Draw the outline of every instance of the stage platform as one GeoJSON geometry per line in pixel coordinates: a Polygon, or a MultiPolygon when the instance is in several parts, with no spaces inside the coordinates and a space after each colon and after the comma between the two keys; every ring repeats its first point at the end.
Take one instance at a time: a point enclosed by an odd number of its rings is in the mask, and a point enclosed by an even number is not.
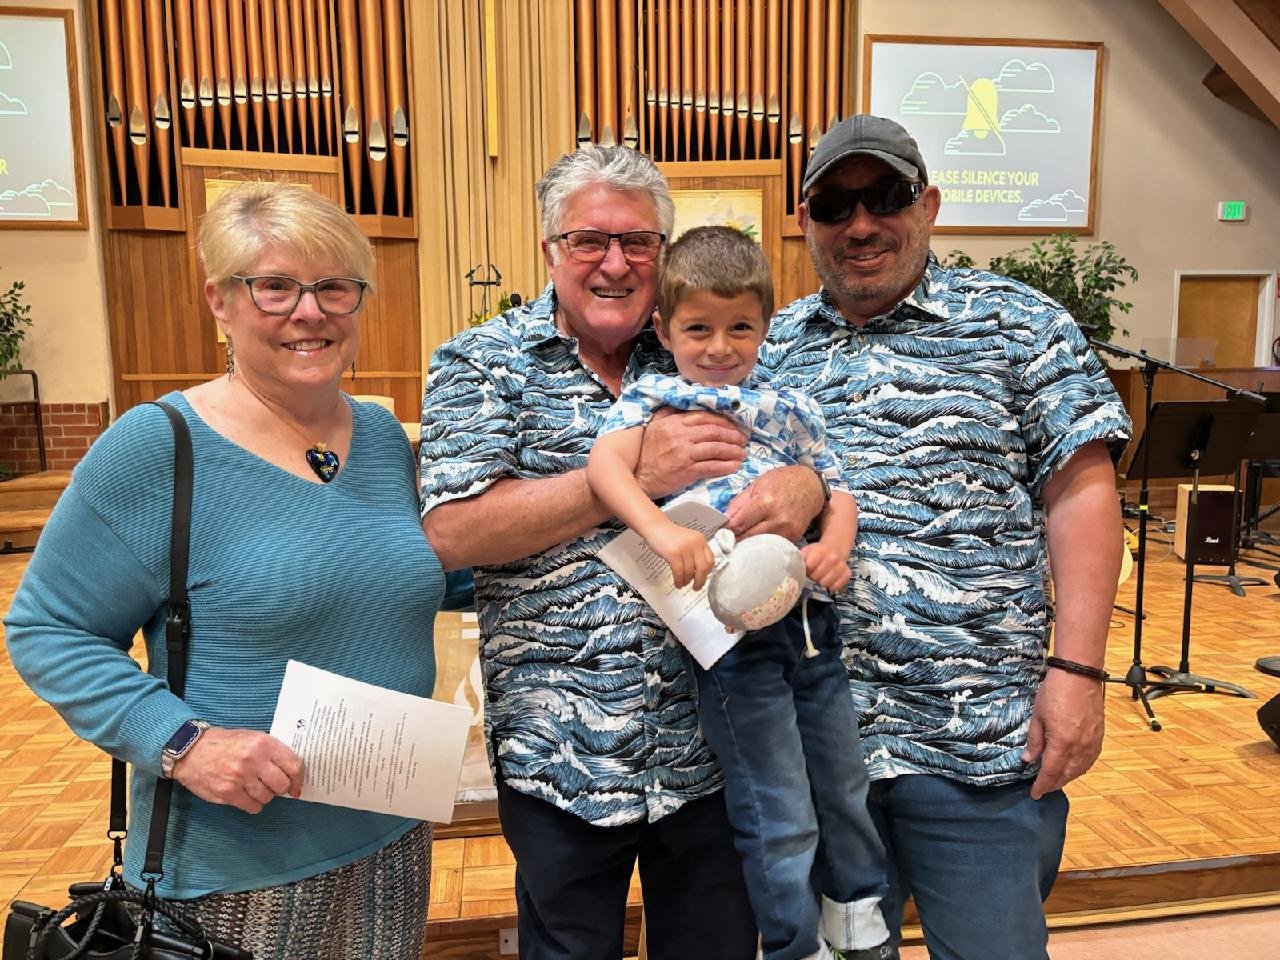
{"type": "MultiPolygon", "coordinates": [[[[1093,923],[1280,903],[1280,750],[1263,733],[1255,717],[1259,705],[1280,693],[1280,680],[1252,668],[1257,657],[1280,654],[1280,591],[1271,582],[1271,571],[1243,564],[1239,571],[1267,577],[1267,587],[1251,587],[1242,599],[1220,585],[1196,584],[1190,662],[1193,672],[1249,687],[1259,699],[1185,693],[1154,701],[1163,730],[1153,733],[1125,687],[1107,688],[1107,738],[1102,758],[1088,774],[1067,788],[1073,804],[1063,872],[1049,905],[1054,925],[1093,923]]],[[[104,839],[109,764],[97,750],[77,741],[50,709],[37,701],[0,655],[0,904],[15,897],[49,903],[65,898],[67,884],[104,872],[109,861],[109,846],[104,839]]],[[[514,926],[513,871],[509,850],[481,809],[479,818],[441,830],[434,851],[427,957],[472,960],[499,957],[499,932],[514,926]]],[[[1145,664],[1177,664],[1183,593],[1182,567],[1164,538],[1153,539],[1147,566],[1145,664]]],[[[1122,676],[1132,660],[1133,617],[1117,610],[1112,625],[1107,669],[1122,676]]],[[[0,607],[6,608],[28,558],[0,556],[0,607]]],[[[629,948],[634,950],[640,917],[638,888],[633,882],[629,948]]],[[[442,615],[437,626],[443,644],[460,629],[457,615],[442,615]]],[[[1121,585],[1119,604],[1134,605],[1135,576],[1121,585]]]]}

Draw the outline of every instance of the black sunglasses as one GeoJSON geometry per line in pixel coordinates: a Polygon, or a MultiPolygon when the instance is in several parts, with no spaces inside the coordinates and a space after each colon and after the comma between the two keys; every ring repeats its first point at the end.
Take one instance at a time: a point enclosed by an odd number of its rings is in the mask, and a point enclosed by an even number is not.
{"type": "Polygon", "coordinates": [[[923,193],[925,185],[919,181],[895,179],[885,179],[859,189],[829,188],[808,197],[806,202],[809,218],[815,222],[827,224],[844,222],[854,215],[857,204],[861,202],[867,212],[875,216],[886,216],[896,214],[913,205],[923,193]]]}

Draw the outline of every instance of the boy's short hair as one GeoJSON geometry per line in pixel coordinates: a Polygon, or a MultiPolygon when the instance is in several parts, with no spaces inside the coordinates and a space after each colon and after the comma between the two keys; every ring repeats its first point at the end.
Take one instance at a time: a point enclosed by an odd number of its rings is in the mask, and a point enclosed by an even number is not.
{"type": "Polygon", "coordinates": [[[659,322],[665,329],[681,300],[692,292],[707,291],[726,298],[749,292],[756,294],[761,304],[762,315],[767,324],[773,312],[774,292],[770,266],[760,246],[737,228],[723,226],[703,226],[687,230],[669,249],[662,265],[659,278],[658,301],[659,322]]]}

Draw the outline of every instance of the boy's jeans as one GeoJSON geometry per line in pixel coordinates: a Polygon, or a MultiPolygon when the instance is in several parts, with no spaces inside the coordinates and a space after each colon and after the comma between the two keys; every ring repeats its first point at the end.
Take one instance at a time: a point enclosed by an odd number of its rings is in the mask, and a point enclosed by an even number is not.
{"type": "Polygon", "coordinates": [[[877,901],[888,892],[884,850],[867,808],[868,777],[858,742],[857,721],[840,652],[837,616],[830,602],[807,603],[810,632],[818,656],[805,656],[804,601],[778,623],[747,635],[708,671],[687,658],[698,687],[698,712],[704,736],[725,771],[728,811],[762,941],[764,960],[797,960],[817,953],[820,916],[823,934],[838,948],[868,948],[888,939],[877,901]]]}

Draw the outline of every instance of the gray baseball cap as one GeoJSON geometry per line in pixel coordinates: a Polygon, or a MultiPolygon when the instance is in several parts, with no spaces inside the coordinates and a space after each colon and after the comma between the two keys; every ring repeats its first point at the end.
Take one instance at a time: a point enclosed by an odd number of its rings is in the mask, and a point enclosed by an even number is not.
{"type": "Polygon", "coordinates": [[[892,120],[867,114],[850,117],[835,124],[824,134],[810,157],[801,187],[801,197],[805,195],[817,180],[843,160],[851,156],[863,154],[879,158],[904,177],[919,178],[923,183],[928,184],[927,168],[914,138],[899,124],[892,120]]]}

